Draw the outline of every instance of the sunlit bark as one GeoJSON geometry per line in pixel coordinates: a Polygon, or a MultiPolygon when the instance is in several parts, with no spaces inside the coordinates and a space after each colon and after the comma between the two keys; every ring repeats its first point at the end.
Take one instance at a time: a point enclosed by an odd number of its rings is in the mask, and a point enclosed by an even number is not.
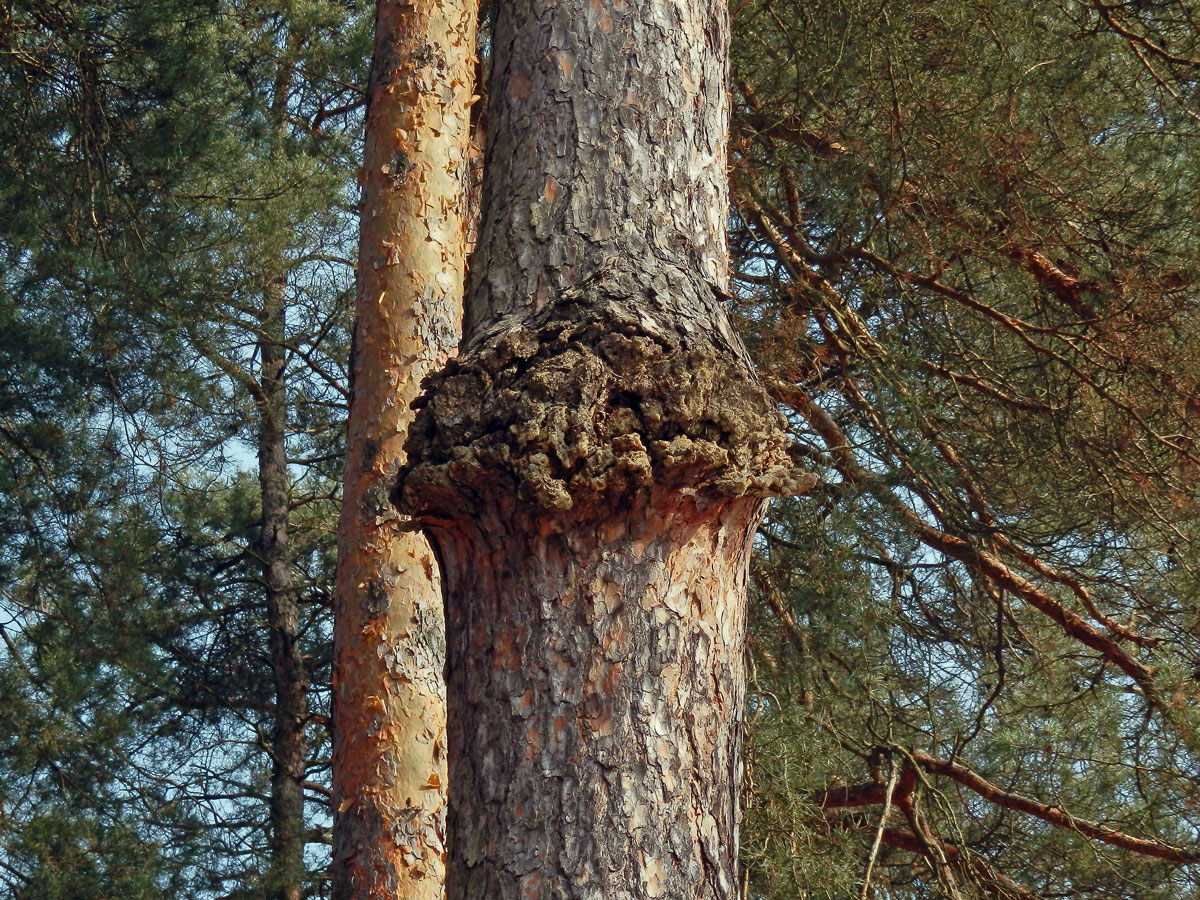
{"type": "Polygon", "coordinates": [[[451,804],[449,898],[722,898],[734,895],[743,679],[744,592],[750,541],[768,495],[799,489],[786,440],[725,313],[726,12],[723,5],[536,1],[497,9],[483,217],[467,301],[465,351],[435,382],[414,426],[398,499],[434,536],[446,581],[451,804]]]}
{"type": "Polygon", "coordinates": [[[464,226],[469,113],[473,87],[475,6],[472,2],[405,3],[381,0],[378,9],[365,148],[356,321],[344,501],[339,535],[334,684],[334,897],[344,898],[438,898],[443,892],[446,763],[443,666],[445,637],[437,565],[424,538],[405,527],[387,500],[422,377],[441,368],[458,339],[465,257],[464,226]]]}

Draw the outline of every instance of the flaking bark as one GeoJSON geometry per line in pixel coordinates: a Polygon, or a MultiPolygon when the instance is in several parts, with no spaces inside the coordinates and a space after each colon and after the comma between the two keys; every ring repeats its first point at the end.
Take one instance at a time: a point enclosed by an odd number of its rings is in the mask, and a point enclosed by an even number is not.
{"type": "Polygon", "coordinates": [[[725,312],[726,10],[719,4],[534,0],[497,8],[483,212],[460,357],[433,380],[412,431],[394,497],[433,536],[445,578],[451,803],[448,895],[451,900],[518,898],[728,898],[734,896],[743,681],[744,592],[750,543],[768,495],[801,491],[812,479],[796,473],[778,414],[761,389],[725,312]]]}
{"type": "Polygon", "coordinates": [[[743,680],[744,594],[750,541],[767,495],[804,490],[812,478],[796,475],[777,416],[736,349],[663,311],[660,296],[675,306],[704,303],[694,282],[667,280],[671,268],[642,288],[643,274],[602,271],[501,337],[476,346],[430,383],[431,396],[409,433],[410,460],[397,497],[434,535],[446,582],[452,853],[447,885],[450,898],[725,898],[734,892],[743,680]]]}
{"type": "Polygon", "coordinates": [[[335,629],[333,802],[335,815],[333,861],[334,897],[342,899],[441,898],[444,878],[445,785],[444,630],[437,565],[424,538],[405,527],[387,499],[421,379],[442,366],[458,339],[465,263],[464,192],[474,68],[475,3],[379,0],[365,144],[355,339],[344,498],[340,529],[335,629]]]}

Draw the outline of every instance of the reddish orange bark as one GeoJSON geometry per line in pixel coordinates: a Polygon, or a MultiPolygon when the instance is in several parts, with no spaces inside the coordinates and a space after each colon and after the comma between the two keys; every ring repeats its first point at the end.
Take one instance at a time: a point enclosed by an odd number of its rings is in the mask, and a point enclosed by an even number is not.
{"type": "Polygon", "coordinates": [[[380,0],[370,87],[364,164],[356,322],[344,500],[339,536],[334,683],[334,896],[340,898],[439,898],[443,892],[445,799],[444,628],[436,563],[425,539],[406,528],[387,500],[388,487],[403,456],[402,446],[422,377],[442,367],[458,340],[466,250],[464,228],[469,119],[474,73],[475,3],[448,0],[415,4],[380,0]]]}

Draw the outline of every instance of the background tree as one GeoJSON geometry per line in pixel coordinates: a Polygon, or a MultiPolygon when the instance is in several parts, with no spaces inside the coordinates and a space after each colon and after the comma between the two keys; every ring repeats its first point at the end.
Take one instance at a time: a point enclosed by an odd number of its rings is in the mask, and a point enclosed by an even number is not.
{"type": "Polygon", "coordinates": [[[756,794],[747,853],[752,892],[845,896],[871,877],[896,895],[1166,897],[1195,892],[1196,824],[1189,800],[1197,788],[1195,580],[1195,259],[1195,29],[1185,5],[990,4],[829,3],[796,8],[745,4],[738,57],[735,162],[739,309],[768,384],[825,477],[815,502],[775,505],[760,555],[752,728],[756,794]],[[813,860],[842,859],[833,876],[813,860]]]}
{"type": "Polygon", "coordinates": [[[364,22],[354,8],[323,3],[132,6],[98,3],[5,5],[5,144],[19,150],[5,162],[5,309],[21,329],[12,351],[30,384],[58,384],[31,403],[18,391],[10,403],[9,479],[22,487],[4,559],[9,567],[6,681],[14,739],[5,758],[7,870],[14,893],[106,890],[104,878],[53,881],[55,845],[30,842],[45,809],[61,809],[56,826],[78,821],[83,844],[94,840],[99,872],[123,870],[144,890],[297,897],[323,863],[304,846],[320,840],[326,798],[329,635],[327,616],[344,388],[352,151],[364,22]],[[138,835],[154,868],[125,863],[121,832],[138,835]],[[22,356],[43,333],[53,340],[22,356]]]}

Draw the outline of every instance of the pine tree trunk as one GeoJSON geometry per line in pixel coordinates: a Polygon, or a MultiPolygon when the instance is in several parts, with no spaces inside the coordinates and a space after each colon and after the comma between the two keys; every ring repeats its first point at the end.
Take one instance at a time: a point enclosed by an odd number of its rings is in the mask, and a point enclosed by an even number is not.
{"type": "Polygon", "coordinates": [[[307,672],[300,646],[300,615],[292,578],[288,528],[290,503],[286,453],[287,408],[284,335],[286,279],[282,276],[270,279],[265,288],[259,344],[261,390],[258,456],[262,506],[262,530],[258,549],[266,592],[271,662],[276,697],[271,742],[272,764],[268,896],[273,900],[300,900],[304,872],[305,832],[303,810],[303,784],[306,768],[307,672]]]}
{"type": "Polygon", "coordinates": [[[467,302],[464,352],[436,381],[412,429],[396,498],[431,534],[439,554],[446,587],[450,772],[449,900],[516,898],[729,898],[734,896],[743,685],[744,592],[750,543],[767,495],[800,489],[777,417],[726,317],[725,184],[727,14],[721,5],[536,0],[499,6],[495,28],[483,220],[467,302]]]}
{"type": "Polygon", "coordinates": [[[443,669],[445,645],[441,590],[436,562],[424,536],[406,529],[388,499],[422,377],[440,369],[458,341],[466,250],[463,224],[476,12],[474,2],[405,3],[380,0],[369,92],[360,241],[359,274],[345,486],[339,538],[335,648],[333,881],[335,898],[441,898],[444,884],[446,751],[443,669]]]}

